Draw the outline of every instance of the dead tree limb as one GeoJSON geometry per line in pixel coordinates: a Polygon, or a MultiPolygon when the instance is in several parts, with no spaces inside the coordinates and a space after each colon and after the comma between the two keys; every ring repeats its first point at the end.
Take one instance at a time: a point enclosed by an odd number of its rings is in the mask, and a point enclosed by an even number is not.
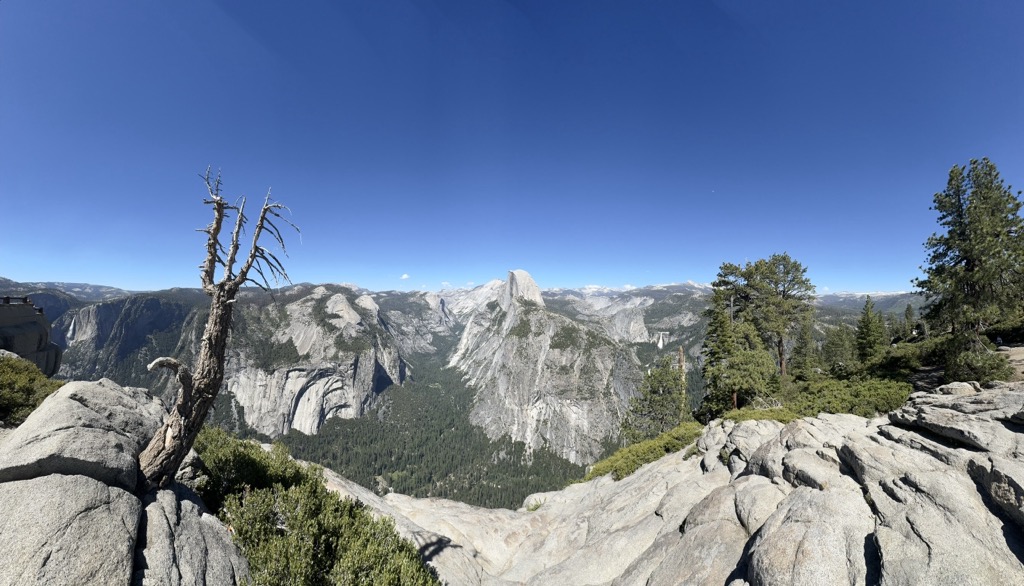
{"type": "Polygon", "coordinates": [[[251,283],[265,290],[270,288],[269,280],[291,282],[279,258],[259,242],[267,233],[285,253],[284,239],[276,223],[281,222],[298,231],[297,227],[281,215],[284,205],[272,201],[268,191],[254,228],[250,247],[240,266],[235,268],[247,218],[244,212],[245,198],[239,198],[236,204],[230,204],[221,195],[222,182],[219,173],[213,178],[208,168],[203,178],[209,196],[203,202],[213,208],[213,220],[202,232],[207,233],[206,258],[199,268],[203,291],[211,297],[210,310],[201,340],[199,353],[191,369],[170,357],[158,358],[149,365],[150,370],[163,367],[173,370],[180,387],[174,406],[163,425],[140,454],[140,468],[145,481],[139,491],[144,493],[155,487],[165,486],[172,480],[185,456],[191,448],[223,383],[225,356],[236,295],[244,284],[251,283]],[[232,212],[235,217],[230,239],[226,249],[220,237],[224,223],[232,212]],[[217,267],[222,267],[222,276],[216,281],[217,267]],[[249,275],[254,270],[258,280],[249,275]]]}

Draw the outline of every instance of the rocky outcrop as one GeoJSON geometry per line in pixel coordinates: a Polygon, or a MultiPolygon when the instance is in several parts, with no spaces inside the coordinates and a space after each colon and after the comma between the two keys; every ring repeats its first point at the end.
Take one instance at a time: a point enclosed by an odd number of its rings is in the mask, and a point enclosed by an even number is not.
{"type": "Polygon", "coordinates": [[[493,439],[506,435],[534,449],[545,447],[575,463],[592,463],[601,451],[601,440],[617,434],[622,415],[638,384],[639,372],[631,351],[601,334],[564,316],[546,310],[536,285],[525,271],[511,271],[504,287],[495,291],[495,298],[483,305],[469,320],[449,364],[461,370],[477,391],[470,419],[493,439]]]}
{"type": "MultiPolygon", "coordinates": [[[[915,393],[903,408],[889,415],[870,420],[851,415],[822,415],[785,424],[770,421],[712,422],[692,447],[652,463],[617,483],[607,476],[556,492],[530,495],[519,511],[487,510],[445,500],[355,494],[380,513],[395,517],[399,531],[434,552],[431,561],[443,579],[453,584],[731,585],[912,584],[1024,584],[1024,384],[1019,382],[982,390],[975,385],[947,386],[933,394],[915,393]]],[[[359,491],[336,480],[334,489],[351,494],[359,491]]]]}
{"type": "Polygon", "coordinates": [[[0,516],[0,585],[43,584],[237,584],[248,578],[247,566],[224,528],[185,487],[174,484],[169,488],[151,492],[140,499],[135,493],[138,486],[138,454],[158,427],[165,413],[160,403],[141,389],[121,387],[106,379],[94,383],[70,382],[45,400],[18,428],[0,437],[0,497],[5,513],[0,516]]]}
{"type": "Polygon", "coordinates": [[[12,352],[34,364],[47,376],[52,376],[57,372],[60,366],[62,354],[61,348],[51,340],[51,327],[42,310],[34,306],[29,297],[0,297],[0,349],[12,352]]]}

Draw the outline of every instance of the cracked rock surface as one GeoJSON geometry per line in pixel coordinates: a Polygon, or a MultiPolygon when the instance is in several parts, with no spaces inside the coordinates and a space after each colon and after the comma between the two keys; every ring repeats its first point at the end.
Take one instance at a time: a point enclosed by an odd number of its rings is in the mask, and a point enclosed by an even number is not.
{"type": "Polygon", "coordinates": [[[349,484],[335,482],[333,488],[360,498],[379,513],[395,517],[400,532],[416,541],[448,584],[710,585],[933,584],[1024,584],[1024,384],[1007,382],[985,390],[975,384],[952,385],[913,395],[901,409],[877,419],[825,414],[784,425],[774,422],[711,422],[692,450],[670,454],[616,483],[609,476],[554,492],[531,495],[519,511],[489,510],[443,500],[361,494],[349,484]]]}
{"type": "Polygon", "coordinates": [[[0,437],[0,586],[34,584],[70,585],[91,584],[147,584],[232,585],[248,579],[248,568],[223,525],[205,510],[200,501],[186,488],[175,483],[167,489],[152,491],[141,500],[135,493],[139,473],[137,456],[159,425],[165,413],[161,404],[142,389],[126,388],[104,379],[94,382],[70,382],[49,397],[17,428],[0,437]]]}

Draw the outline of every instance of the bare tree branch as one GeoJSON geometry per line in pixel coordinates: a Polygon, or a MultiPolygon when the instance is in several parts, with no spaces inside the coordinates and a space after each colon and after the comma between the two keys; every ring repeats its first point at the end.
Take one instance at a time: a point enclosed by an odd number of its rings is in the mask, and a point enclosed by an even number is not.
{"type": "Polygon", "coordinates": [[[258,243],[266,231],[286,254],[284,240],[275,220],[283,222],[298,232],[298,228],[279,213],[287,207],[271,201],[269,190],[259,214],[250,247],[237,274],[233,270],[240,247],[241,238],[247,218],[244,213],[245,198],[239,198],[237,205],[231,205],[220,195],[222,184],[220,174],[213,178],[209,167],[202,177],[210,197],[203,202],[213,208],[213,220],[202,232],[207,233],[206,258],[199,268],[204,291],[211,297],[210,310],[200,343],[200,348],[192,371],[172,357],[161,357],[148,365],[150,371],[163,367],[173,371],[180,386],[174,409],[140,455],[140,468],[145,480],[139,491],[144,493],[155,487],[164,486],[172,480],[185,456],[191,448],[223,383],[225,357],[236,295],[243,284],[250,282],[264,289],[270,289],[268,276],[275,281],[291,282],[281,261],[274,253],[258,243]],[[220,238],[225,217],[232,212],[236,215],[230,241],[226,248],[220,238]],[[220,281],[215,281],[216,266],[223,266],[224,272],[220,281]],[[260,281],[249,278],[250,269],[260,277],[260,281]]]}

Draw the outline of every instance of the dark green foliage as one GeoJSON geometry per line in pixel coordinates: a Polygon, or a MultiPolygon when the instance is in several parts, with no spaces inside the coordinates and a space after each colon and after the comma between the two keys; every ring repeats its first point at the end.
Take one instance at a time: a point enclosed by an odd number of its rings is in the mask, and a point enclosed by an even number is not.
{"type": "Polygon", "coordinates": [[[458,371],[445,368],[441,361],[448,352],[443,347],[434,355],[412,355],[413,377],[400,386],[391,386],[387,392],[387,402],[376,412],[357,419],[329,419],[314,437],[292,431],[282,439],[297,457],[319,463],[358,483],[382,494],[393,491],[420,497],[437,496],[489,507],[518,508],[528,494],[560,488],[583,473],[583,467],[575,465],[545,449],[529,452],[523,442],[513,442],[507,437],[491,441],[484,432],[469,422],[468,414],[472,408],[474,391],[467,387],[458,371]]]}
{"type": "Polygon", "coordinates": [[[362,337],[353,337],[349,338],[339,335],[334,340],[334,346],[337,351],[342,354],[360,354],[367,351],[372,347],[370,341],[362,337]]]}
{"type": "Polygon", "coordinates": [[[770,355],[765,349],[752,324],[741,317],[730,317],[730,309],[719,296],[716,290],[716,299],[710,311],[711,319],[703,348],[704,364],[702,374],[706,384],[707,393],[696,414],[698,420],[706,422],[729,410],[742,406],[752,400],[758,392],[767,390],[776,370],[776,366],[770,355]]]}
{"type": "Polygon", "coordinates": [[[761,259],[745,266],[741,274],[745,286],[749,289],[750,301],[746,309],[750,314],[755,327],[767,346],[775,351],[781,376],[787,374],[787,358],[785,353],[787,340],[791,339],[791,331],[814,311],[810,303],[814,293],[814,287],[806,276],[806,268],[784,253],[772,255],[769,259],[761,259]]]}
{"type": "MultiPolygon", "coordinates": [[[[723,262],[714,285],[707,332],[702,350],[704,359],[703,376],[707,384],[707,394],[697,414],[699,420],[706,421],[728,410],[741,407],[759,393],[767,390],[776,373],[783,377],[787,374],[787,340],[791,339],[794,328],[808,326],[813,311],[810,301],[815,289],[806,276],[806,268],[786,254],[778,254],[741,266],[723,262]],[[769,346],[775,355],[775,361],[765,346],[769,346]]],[[[804,332],[805,339],[799,359],[805,375],[814,369],[815,344],[811,332],[804,332]]]]}
{"type": "Polygon", "coordinates": [[[645,464],[659,459],[668,454],[677,452],[695,441],[703,431],[703,426],[695,422],[686,422],[654,438],[622,448],[610,456],[594,464],[582,481],[586,481],[612,473],[614,480],[619,480],[631,474],[645,464]]]}
{"type": "Polygon", "coordinates": [[[250,360],[253,366],[269,374],[278,368],[296,364],[301,358],[292,340],[277,341],[274,336],[287,318],[284,307],[276,302],[265,306],[251,306],[235,313],[232,328],[232,340],[236,347],[242,350],[250,360]]]}
{"type": "Polygon", "coordinates": [[[571,324],[561,325],[552,337],[550,344],[550,349],[562,349],[575,348],[579,346],[581,342],[581,330],[577,327],[571,324]]]}
{"type": "Polygon", "coordinates": [[[339,328],[335,324],[331,323],[331,319],[339,317],[335,314],[328,312],[326,307],[329,297],[324,296],[315,300],[311,312],[311,316],[316,324],[329,333],[337,332],[339,328]]]}
{"type": "Polygon", "coordinates": [[[823,379],[806,382],[800,386],[795,400],[785,405],[789,410],[801,416],[814,416],[820,413],[851,413],[865,417],[873,417],[899,408],[905,403],[913,389],[909,383],[882,379],[849,380],[823,379]]]}
{"type": "Polygon", "coordinates": [[[947,342],[945,351],[946,355],[944,363],[945,367],[944,377],[945,381],[977,381],[983,384],[995,380],[1009,380],[1013,378],[1015,373],[1005,356],[996,353],[990,342],[970,333],[962,333],[950,337],[947,342]]]}
{"type": "Polygon", "coordinates": [[[248,560],[254,583],[258,585],[373,585],[438,584],[436,575],[423,564],[414,545],[398,536],[390,518],[376,519],[358,502],[340,498],[325,488],[320,468],[306,468],[289,459],[283,446],[277,444],[269,454],[256,444],[235,440],[220,430],[204,430],[195,445],[209,471],[210,481],[200,492],[208,506],[218,503],[219,516],[232,528],[235,540],[248,560]]]}
{"type": "Polygon", "coordinates": [[[822,359],[827,370],[834,376],[844,378],[859,368],[856,345],[856,333],[854,329],[844,324],[840,324],[827,330],[825,341],[822,347],[822,359]]]}
{"type": "Polygon", "coordinates": [[[823,363],[820,350],[814,336],[812,320],[809,313],[801,322],[794,346],[791,355],[790,363],[791,371],[796,378],[806,379],[812,377],[818,371],[822,369],[823,363]]]}
{"type": "Polygon", "coordinates": [[[626,444],[633,444],[644,440],[651,439],[678,426],[682,421],[691,419],[686,393],[684,372],[672,367],[672,358],[665,357],[658,367],[649,370],[645,375],[637,396],[631,399],[629,410],[622,423],[621,434],[626,444]]]}
{"type": "Polygon", "coordinates": [[[1009,187],[1004,185],[995,166],[987,159],[971,160],[969,166],[954,166],[950,171],[946,189],[935,194],[933,209],[939,213],[938,223],[944,231],[932,235],[925,244],[929,254],[925,269],[926,278],[916,280],[915,284],[923,290],[929,302],[926,315],[934,329],[949,329],[955,336],[965,332],[982,333],[990,325],[1019,316],[1022,297],[1021,276],[1024,259],[1024,221],[1020,216],[1021,203],[1009,187]]]}
{"type": "Polygon", "coordinates": [[[729,411],[722,414],[721,418],[738,422],[756,420],[772,420],[787,423],[803,417],[787,408],[783,408],[761,409],[743,408],[729,411]]]}
{"type": "Polygon", "coordinates": [[[871,297],[867,295],[864,307],[857,325],[856,336],[856,344],[858,357],[862,362],[873,358],[881,353],[887,343],[886,325],[882,316],[874,310],[874,306],[871,297]]]}
{"type": "Polygon", "coordinates": [[[44,399],[63,385],[64,381],[49,379],[33,364],[22,359],[7,357],[0,357],[0,421],[9,426],[19,425],[44,399]]]}
{"type": "Polygon", "coordinates": [[[934,196],[934,208],[939,214],[938,222],[944,231],[932,235],[926,243],[929,255],[925,269],[926,278],[915,281],[928,298],[926,317],[933,330],[950,332],[951,338],[946,348],[944,365],[946,380],[989,380],[1008,377],[1012,372],[1003,358],[990,352],[981,338],[991,327],[1020,322],[1023,296],[1022,277],[1024,270],[1024,221],[1020,216],[1021,202],[1003,182],[995,166],[987,159],[969,161],[969,166],[954,166],[950,171],[946,189],[934,196]]]}
{"type": "Polygon", "coordinates": [[[513,337],[524,338],[528,337],[531,333],[531,324],[530,319],[525,315],[519,316],[519,321],[509,330],[508,334],[513,337]]]}

